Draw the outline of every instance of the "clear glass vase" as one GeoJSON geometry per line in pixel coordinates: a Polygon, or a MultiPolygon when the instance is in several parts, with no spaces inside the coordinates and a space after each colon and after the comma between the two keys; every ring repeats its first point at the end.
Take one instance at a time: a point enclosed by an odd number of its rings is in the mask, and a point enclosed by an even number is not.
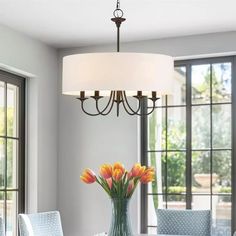
{"type": "Polygon", "coordinates": [[[131,200],[124,198],[113,198],[111,199],[112,205],[112,218],[109,232],[108,236],[130,236],[134,235],[132,233],[129,215],[129,201],[131,200]]]}

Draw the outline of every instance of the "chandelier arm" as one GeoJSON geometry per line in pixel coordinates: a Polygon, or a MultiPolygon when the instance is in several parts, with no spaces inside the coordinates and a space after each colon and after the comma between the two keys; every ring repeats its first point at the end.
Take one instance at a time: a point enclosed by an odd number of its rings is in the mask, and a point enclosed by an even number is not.
{"type": "Polygon", "coordinates": [[[96,108],[100,115],[106,116],[107,115],[110,113],[113,107],[114,103],[115,95],[115,91],[111,91],[109,100],[105,108],[101,111],[100,110],[98,106],[98,101],[96,101],[96,108]],[[110,105],[110,107],[106,113],[104,113],[107,109],[109,107],[110,105]]]}
{"type": "Polygon", "coordinates": [[[81,108],[84,113],[90,116],[97,116],[100,114],[98,113],[90,113],[85,110],[84,105],[84,101],[86,100],[81,100],[81,108]]]}
{"type": "Polygon", "coordinates": [[[147,113],[137,113],[138,116],[147,116],[153,113],[155,109],[155,104],[156,100],[152,100],[153,104],[151,111],[147,113]]]}
{"type": "Polygon", "coordinates": [[[132,116],[136,114],[135,113],[131,113],[126,106],[124,101],[122,101],[123,106],[127,114],[132,116]]]}
{"type": "Polygon", "coordinates": [[[126,93],[127,92],[123,91],[123,95],[125,102],[130,110],[135,114],[138,114],[139,110],[140,112],[141,106],[141,99],[143,98],[140,98],[136,97],[136,98],[138,101],[138,107],[136,111],[131,107],[129,103],[127,98],[126,93]]]}
{"type": "Polygon", "coordinates": [[[124,98],[125,96],[123,93],[123,91],[121,95],[122,99],[121,101],[124,108],[126,112],[130,115],[135,115],[136,113],[131,107],[128,102],[129,101],[124,98]]]}
{"type": "Polygon", "coordinates": [[[109,114],[112,110],[115,102],[115,91],[113,91],[113,95],[111,104],[110,108],[107,113],[104,113],[101,115],[105,116],[109,114]]]}
{"type": "Polygon", "coordinates": [[[109,100],[107,104],[103,110],[101,112],[98,106],[98,98],[96,101],[96,108],[99,114],[103,113],[107,108],[109,105],[111,100],[112,94],[112,90],[109,97],[109,100]]]}

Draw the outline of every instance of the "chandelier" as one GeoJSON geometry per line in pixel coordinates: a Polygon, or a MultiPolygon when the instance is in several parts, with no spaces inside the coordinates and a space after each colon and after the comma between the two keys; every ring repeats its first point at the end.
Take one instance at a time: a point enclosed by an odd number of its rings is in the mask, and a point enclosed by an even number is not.
{"type": "Polygon", "coordinates": [[[126,53],[120,52],[120,28],[122,23],[126,20],[123,16],[123,12],[120,8],[120,0],[117,0],[116,8],[113,13],[114,16],[111,20],[115,23],[117,30],[117,52],[103,53],[92,53],[71,55],[63,57],[63,80],[62,84],[63,90],[63,94],[75,96],[81,103],[81,108],[84,113],[91,116],[105,116],[109,114],[115,106],[118,117],[121,105],[124,109],[129,115],[149,115],[154,111],[157,100],[164,95],[171,94],[172,91],[174,66],[172,57],[166,55],[158,54],[132,53],[126,53]],[[151,103],[149,107],[151,108],[149,112],[145,114],[141,113],[141,104],[144,99],[148,99],[151,103]],[[86,108],[86,104],[88,100],[92,100],[94,105],[95,112],[89,112],[86,108]],[[137,101],[137,105],[133,107],[131,105],[131,97],[137,101]]]}

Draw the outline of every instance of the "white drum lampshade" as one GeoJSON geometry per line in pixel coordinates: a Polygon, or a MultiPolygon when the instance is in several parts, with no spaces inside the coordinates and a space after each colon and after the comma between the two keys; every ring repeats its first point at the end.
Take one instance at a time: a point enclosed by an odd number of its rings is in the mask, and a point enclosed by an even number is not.
{"type": "Polygon", "coordinates": [[[173,58],[167,55],[155,54],[133,53],[122,53],[118,52],[116,53],[101,53],[79,54],[67,56],[63,58],[63,94],[70,95],[79,96],[81,91],[84,91],[86,96],[93,96],[95,91],[99,91],[101,96],[109,96],[111,91],[126,91],[126,96],[133,96],[137,94],[137,91],[142,91],[143,95],[149,95],[154,90],[158,96],[172,93],[172,88],[174,68],[173,58]]]}

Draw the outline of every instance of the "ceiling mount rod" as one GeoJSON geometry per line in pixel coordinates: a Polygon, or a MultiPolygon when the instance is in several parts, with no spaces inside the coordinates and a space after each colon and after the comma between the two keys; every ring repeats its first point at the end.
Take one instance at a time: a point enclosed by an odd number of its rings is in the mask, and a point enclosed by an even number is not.
{"type": "Polygon", "coordinates": [[[124,14],[122,10],[120,8],[120,2],[121,1],[117,0],[117,3],[116,8],[113,13],[114,17],[115,18],[110,19],[114,22],[115,22],[117,29],[117,52],[120,52],[120,27],[122,23],[123,22],[127,19],[123,18],[123,14],[124,14]]]}

